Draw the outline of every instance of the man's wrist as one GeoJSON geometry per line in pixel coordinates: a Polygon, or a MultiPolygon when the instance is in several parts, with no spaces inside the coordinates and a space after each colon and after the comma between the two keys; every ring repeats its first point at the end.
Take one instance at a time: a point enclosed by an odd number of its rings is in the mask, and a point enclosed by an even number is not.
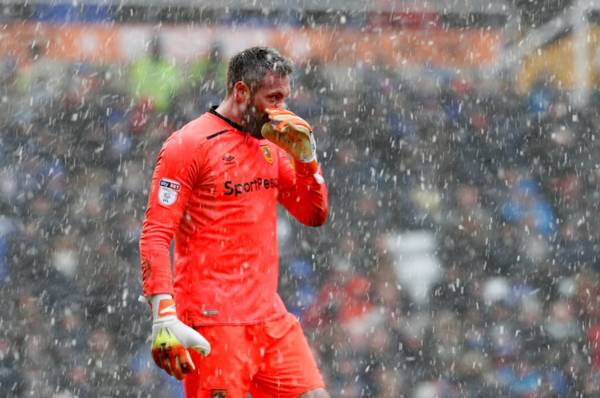
{"type": "Polygon", "coordinates": [[[305,175],[312,175],[316,174],[319,170],[319,164],[316,159],[317,158],[312,158],[314,159],[308,162],[303,162],[299,160],[296,160],[295,165],[296,171],[298,174],[305,175]]]}
{"type": "Polygon", "coordinates": [[[175,302],[170,294],[158,294],[150,297],[149,296],[149,300],[154,320],[168,316],[176,316],[175,302]]]}

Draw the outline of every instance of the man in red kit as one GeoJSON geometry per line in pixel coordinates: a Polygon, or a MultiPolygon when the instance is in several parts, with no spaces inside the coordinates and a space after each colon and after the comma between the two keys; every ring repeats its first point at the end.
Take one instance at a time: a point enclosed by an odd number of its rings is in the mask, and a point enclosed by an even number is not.
{"type": "Polygon", "coordinates": [[[186,397],[221,397],[246,398],[248,392],[253,398],[270,397],[328,397],[324,383],[297,319],[287,311],[277,292],[278,274],[278,251],[276,233],[276,204],[280,203],[303,224],[316,227],[324,224],[327,216],[327,190],[316,156],[312,129],[308,123],[285,108],[285,102],[290,93],[291,63],[272,48],[254,47],[238,53],[228,62],[227,93],[222,103],[188,124],[168,138],[159,153],[153,176],[140,242],[144,294],[149,301],[153,312],[152,355],[157,365],[179,379],[184,379],[186,397]],[[175,237],[174,267],[171,272],[169,245],[175,237]]]}

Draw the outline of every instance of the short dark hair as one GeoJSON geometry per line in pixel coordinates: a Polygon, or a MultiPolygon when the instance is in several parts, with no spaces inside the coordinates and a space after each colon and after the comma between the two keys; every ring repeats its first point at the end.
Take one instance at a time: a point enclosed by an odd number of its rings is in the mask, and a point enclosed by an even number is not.
{"type": "Polygon", "coordinates": [[[291,61],[283,56],[275,49],[268,47],[262,47],[259,46],[246,49],[238,53],[231,58],[228,65],[227,78],[227,97],[233,92],[233,88],[236,82],[243,81],[249,86],[252,91],[256,90],[268,72],[272,72],[280,76],[287,76],[291,74],[293,70],[291,61]]]}

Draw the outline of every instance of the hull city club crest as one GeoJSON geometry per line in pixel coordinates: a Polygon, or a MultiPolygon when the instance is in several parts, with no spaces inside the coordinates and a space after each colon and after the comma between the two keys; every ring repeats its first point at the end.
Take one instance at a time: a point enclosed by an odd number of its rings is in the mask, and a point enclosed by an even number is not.
{"type": "Polygon", "coordinates": [[[273,159],[271,151],[268,145],[261,145],[261,151],[265,159],[269,164],[273,164],[273,159]]]}

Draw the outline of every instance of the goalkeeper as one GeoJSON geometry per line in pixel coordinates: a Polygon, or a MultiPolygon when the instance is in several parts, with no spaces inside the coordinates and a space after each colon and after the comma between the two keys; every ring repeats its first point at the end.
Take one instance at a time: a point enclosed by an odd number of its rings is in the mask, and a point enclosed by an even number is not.
{"type": "Polygon", "coordinates": [[[253,398],[270,397],[329,397],[298,320],[287,312],[277,292],[278,274],[278,251],[276,233],[276,204],[280,203],[303,224],[316,227],[324,224],[327,216],[327,191],[315,152],[315,143],[310,124],[284,108],[290,92],[291,63],[272,48],[252,47],[233,56],[228,65],[226,98],[221,103],[170,136],[160,150],[154,172],[140,242],[140,251],[144,293],[152,309],[152,356],[157,365],[176,378],[183,379],[186,397],[218,397],[245,398],[249,392],[253,398]],[[173,275],[170,266],[169,246],[174,237],[175,243],[173,275]]]}

